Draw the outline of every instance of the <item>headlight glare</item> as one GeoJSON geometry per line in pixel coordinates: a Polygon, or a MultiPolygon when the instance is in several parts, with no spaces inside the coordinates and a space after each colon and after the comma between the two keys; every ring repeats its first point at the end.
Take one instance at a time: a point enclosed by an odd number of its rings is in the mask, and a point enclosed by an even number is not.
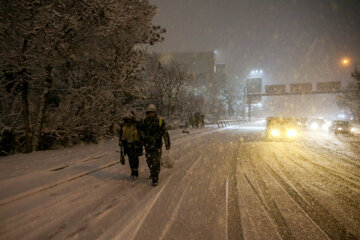
{"type": "Polygon", "coordinates": [[[296,135],[296,131],[292,129],[291,129],[287,131],[287,135],[290,137],[295,137],[296,135]]]}
{"type": "Polygon", "coordinates": [[[312,129],[316,129],[320,126],[316,123],[312,123],[311,126],[312,129]]]}
{"type": "Polygon", "coordinates": [[[277,130],[272,130],[271,133],[273,136],[279,136],[280,134],[281,133],[277,130]]]}

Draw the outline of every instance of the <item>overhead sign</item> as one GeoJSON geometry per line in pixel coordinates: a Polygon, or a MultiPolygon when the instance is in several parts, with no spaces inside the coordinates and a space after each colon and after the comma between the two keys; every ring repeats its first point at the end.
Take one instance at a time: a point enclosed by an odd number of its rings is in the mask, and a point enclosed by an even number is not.
{"type": "Polygon", "coordinates": [[[268,94],[282,94],[286,92],[286,85],[284,84],[280,85],[266,85],[265,88],[265,93],[268,94]]]}
{"type": "Polygon", "coordinates": [[[290,93],[308,93],[312,92],[312,83],[299,83],[295,84],[290,84],[290,93]]]}
{"type": "MultiPolygon", "coordinates": [[[[262,92],[262,79],[260,78],[250,78],[252,79],[247,79],[246,86],[247,84],[247,94],[261,94],[262,92]]],[[[251,103],[252,104],[256,104],[261,102],[261,96],[248,96],[246,100],[246,101],[247,104],[251,103]]]]}
{"type": "Polygon", "coordinates": [[[262,79],[260,78],[254,78],[250,79],[247,79],[247,92],[250,94],[257,94],[262,92],[262,79]]]}
{"type": "Polygon", "coordinates": [[[331,82],[318,82],[316,86],[316,90],[319,92],[333,92],[340,91],[341,89],[341,82],[339,81],[335,81],[331,82]]]}

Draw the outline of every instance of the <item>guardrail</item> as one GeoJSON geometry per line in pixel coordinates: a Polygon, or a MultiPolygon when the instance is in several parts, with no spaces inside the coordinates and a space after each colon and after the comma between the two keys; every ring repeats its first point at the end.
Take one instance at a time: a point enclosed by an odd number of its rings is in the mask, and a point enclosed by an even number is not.
{"type": "Polygon", "coordinates": [[[247,120],[242,120],[238,119],[236,120],[220,120],[216,122],[219,128],[221,128],[225,127],[238,125],[244,122],[247,122],[247,120]]]}

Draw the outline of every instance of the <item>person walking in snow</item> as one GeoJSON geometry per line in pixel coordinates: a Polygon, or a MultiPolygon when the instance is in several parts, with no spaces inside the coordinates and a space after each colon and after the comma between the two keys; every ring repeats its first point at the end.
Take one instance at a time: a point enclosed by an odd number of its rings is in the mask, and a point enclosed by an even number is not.
{"type": "Polygon", "coordinates": [[[167,129],[166,124],[163,118],[157,115],[156,105],[150,104],[146,110],[146,116],[142,124],[142,133],[143,141],[145,146],[146,154],[146,159],[148,166],[150,170],[150,177],[154,186],[158,184],[161,163],[162,147],[162,143],[163,145],[162,139],[164,139],[166,151],[170,149],[170,138],[167,129]]]}
{"type": "Polygon", "coordinates": [[[121,150],[124,154],[128,156],[128,159],[131,170],[131,178],[134,180],[138,178],[139,156],[143,155],[142,150],[142,145],[140,139],[140,124],[136,119],[135,114],[132,112],[125,115],[123,119],[124,121],[123,125],[120,127],[119,140],[119,145],[121,150]]]}

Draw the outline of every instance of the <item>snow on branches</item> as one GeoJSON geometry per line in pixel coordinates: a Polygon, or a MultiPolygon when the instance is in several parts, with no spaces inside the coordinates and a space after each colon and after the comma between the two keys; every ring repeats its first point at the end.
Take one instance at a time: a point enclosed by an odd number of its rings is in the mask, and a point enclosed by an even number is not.
{"type": "Polygon", "coordinates": [[[26,140],[18,145],[24,144],[27,151],[37,150],[43,132],[62,131],[70,135],[77,135],[81,131],[89,131],[94,135],[103,134],[108,126],[117,120],[123,104],[129,103],[133,99],[140,97],[135,83],[141,80],[139,73],[143,70],[143,59],[144,53],[139,46],[150,45],[163,40],[162,34],[166,31],[159,26],[153,26],[151,22],[157,8],[145,0],[52,0],[48,1],[30,0],[5,0],[0,2],[0,27],[1,109],[1,124],[23,132],[26,140]]]}

